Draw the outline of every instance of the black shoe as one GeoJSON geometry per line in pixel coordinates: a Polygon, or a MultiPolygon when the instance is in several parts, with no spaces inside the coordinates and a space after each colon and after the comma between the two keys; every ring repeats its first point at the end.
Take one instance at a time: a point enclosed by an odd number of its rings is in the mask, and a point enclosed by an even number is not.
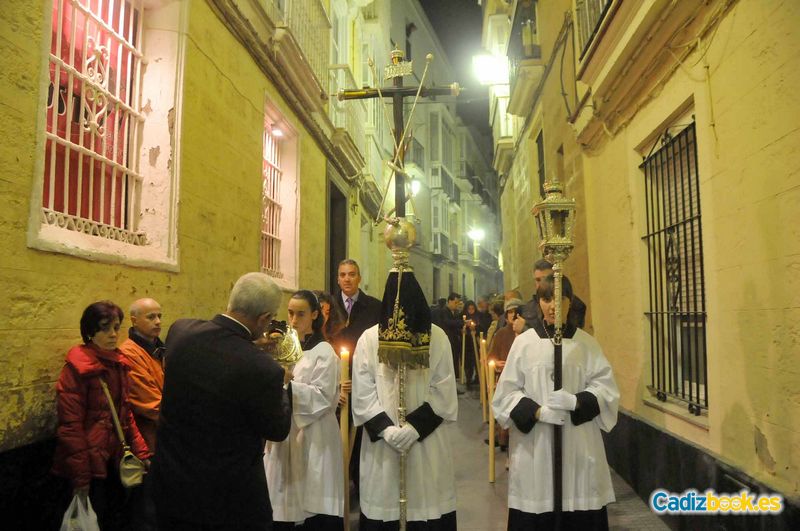
{"type": "MultiPolygon", "coordinates": [[[[488,438],[483,440],[486,445],[489,445],[489,439],[488,438]]],[[[496,447],[500,447],[500,445],[496,440],[494,446],[496,447]]]]}

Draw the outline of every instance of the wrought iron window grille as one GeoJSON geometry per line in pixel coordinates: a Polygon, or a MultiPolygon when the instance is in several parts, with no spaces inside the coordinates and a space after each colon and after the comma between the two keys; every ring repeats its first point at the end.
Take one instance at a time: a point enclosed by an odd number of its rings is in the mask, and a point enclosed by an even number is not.
{"type": "Polygon", "coordinates": [[[690,413],[697,415],[708,408],[707,374],[706,319],[700,198],[695,126],[693,122],[675,134],[672,127],[664,133],[640,166],[644,173],[647,234],[641,238],[647,247],[648,266],[649,309],[645,313],[650,325],[651,377],[651,389],[660,401],[671,399],[685,403],[690,413]]]}

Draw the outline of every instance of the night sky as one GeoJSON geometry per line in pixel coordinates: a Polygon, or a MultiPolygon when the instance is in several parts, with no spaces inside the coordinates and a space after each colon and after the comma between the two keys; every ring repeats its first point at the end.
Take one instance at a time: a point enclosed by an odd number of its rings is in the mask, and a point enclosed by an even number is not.
{"type": "Polygon", "coordinates": [[[483,146],[491,164],[491,133],[488,120],[488,89],[479,85],[472,68],[472,56],[482,53],[481,41],[482,11],[476,0],[419,0],[440,40],[455,71],[459,84],[468,89],[459,99],[458,112],[467,125],[474,126],[483,137],[483,146]]]}

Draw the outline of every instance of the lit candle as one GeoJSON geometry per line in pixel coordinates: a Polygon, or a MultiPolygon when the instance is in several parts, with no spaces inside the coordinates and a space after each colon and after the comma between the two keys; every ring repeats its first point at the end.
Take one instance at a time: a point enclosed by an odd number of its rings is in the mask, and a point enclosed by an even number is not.
{"type": "Polygon", "coordinates": [[[493,399],[494,389],[495,361],[490,359],[488,366],[489,366],[488,383],[489,424],[489,482],[494,484],[495,480],[495,421],[494,416],[491,410],[491,404],[493,399]]]}
{"type": "Polygon", "coordinates": [[[340,362],[341,370],[340,379],[340,383],[345,383],[349,378],[349,360],[350,356],[349,352],[346,348],[342,348],[340,354],[340,362]]]}

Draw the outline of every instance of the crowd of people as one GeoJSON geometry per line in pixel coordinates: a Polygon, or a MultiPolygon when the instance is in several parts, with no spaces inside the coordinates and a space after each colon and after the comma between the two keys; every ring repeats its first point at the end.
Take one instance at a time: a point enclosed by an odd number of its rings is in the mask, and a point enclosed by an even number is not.
{"type": "Polygon", "coordinates": [[[283,293],[265,273],[248,273],[233,285],[226,311],[209,320],[177,319],[163,342],[161,336],[162,307],[152,298],[137,299],[130,306],[127,340],[118,342],[125,312],[112,301],[98,301],[85,308],[80,323],[82,343],[70,349],[57,384],[58,429],[53,473],[64,480],[64,507],[76,499],[95,512],[100,529],[223,530],[343,530],[346,496],[358,497],[360,530],[397,530],[399,517],[399,455],[405,459],[408,530],[456,530],[454,455],[448,430],[458,417],[459,374],[468,386],[478,384],[478,338],[485,337],[489,359],[495,360],[497,389],[491,407],[501,426],[496,444],[509,451],[509,529],[553,529],[552,442],[554,424],[565,428],[563,529],[607,529],[606,505],[614,500],[600,432],[614,427],[619,396],[610,367],[596,341],[583,330],[586,309],[565,277],[562,286],[564,379],[562,390],[553,389],[554,286],[551,263],[535,263],[536,292],[527,304],[518,291],[465,301],[455,292],[432,307],[427,369],[408,371],[401,422],[397,369],[379,361],[379,321],[384,303],[361,290],[359,264],[349,259],[339,263],[337,293],[300,290],[291,295],[285,313],[303,352],[296,364],[282,366],[267,354],[276,348],[275,327],[283,293]],[[132,453],[145,472],[142,481],[129,484],[120,465],[132,453]],[[344,448],[338,422],[347,415],[355,428],[350,448],[344,448]],[[350,380],[341,376],[341,351],[351,352],[350,380]],[[349,469],[350,485],[344,485],[345,465],[349,469]]]}

